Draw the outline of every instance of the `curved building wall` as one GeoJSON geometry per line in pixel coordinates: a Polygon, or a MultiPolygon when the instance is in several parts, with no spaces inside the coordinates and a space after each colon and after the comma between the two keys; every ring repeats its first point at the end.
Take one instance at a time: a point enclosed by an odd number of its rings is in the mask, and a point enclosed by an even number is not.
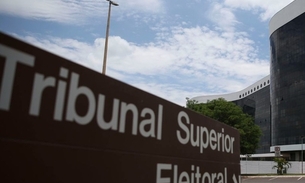
{"type": "Polygon", "coordinates": [[[230,101],[236,104],[242,108],[243,112],[253,116],[255,123],[259,126],[262,131],[262,136],[261,136],[258,149],[256,149],[256,153],[270,153],[270,138],[271,140],[270,133],[271,128],[270,113],[270,76],[267,76],[253,84],[241,91],[228,94],[219,95],[201,96],[195,97],[191,99],[196,101],[200,103],[205,103],[210,100],[218,99],[219,98],[223,98],[228,101],[230,101]]]}
{"type": "Polygon", "coordinates": [[[200,103],[205,103],[208,101],[220,98],[223,98],[228,101],[234,101],[242,99],[247,97],[247,96],[259,91],[260,90],[265,87],[270,85],[270,77],[269,75],[265,77],[251,85],[244,89],[240,91],[232,93],[219,95],[208,95],[195,97],[190,100],[193,100],[197,101],[200,103]]]}
{"type": "Polygon", "coordinates": [[[272,128],[272,145],[283,145],[296,144],[300,143],[300,136],[305,135],[305,0],[296,0],[275,15],[270,22],[270,37],[271,57],[270,74],[271,106],[271,112],[272,116],[271,120],[272,128]]]}

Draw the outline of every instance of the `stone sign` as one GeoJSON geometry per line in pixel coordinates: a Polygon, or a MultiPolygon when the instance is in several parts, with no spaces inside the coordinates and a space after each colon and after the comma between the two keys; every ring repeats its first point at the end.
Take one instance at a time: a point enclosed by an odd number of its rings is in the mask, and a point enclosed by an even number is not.
{"type": "Polygon", "coordinates": [[[65,182],[150,183],[240,183],[239,142],[239,134],[237,130],[226,125],[179,106],[153,95],[84,67],[4,34],[0,33],[0,145],[1,152],[0,161],[1,173],[0,182],[22,182],[41,183],[65,182]]]}

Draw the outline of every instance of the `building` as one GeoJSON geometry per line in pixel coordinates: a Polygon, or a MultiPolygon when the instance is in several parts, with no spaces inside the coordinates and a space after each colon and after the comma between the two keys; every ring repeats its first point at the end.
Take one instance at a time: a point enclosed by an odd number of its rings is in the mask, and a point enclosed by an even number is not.
{"type": "Polygon", "coordinates": [[[305,147],[303,144],[305,133],[305,0],[295,0],[272,17],[269,24],[270,36],[270,48],[271,52],[270,71],[270,75],[264,78],[243,90],[238,92],[223,95],[205,96],[194,97],[193,99],[201,103],[205,103],[210,100],[221,98],[231,101],[243,108],[243,111],[255,117],[255,122],[261,129],[263,134],[260,140],[260,146],[255,153],[267,153],[274,152],[275,147],[280,147],[282,153],[289,154],[291,160],[303,160],[304,156],[303,151],[305,147]]]}
{"type": "Polygon", "coordinates": [[[195,97],[191,99],[199,102],[200,103],[205,103],[209,100],[217,99],[219,98],[223,98],[228,101],[232,101],[233,102],[242,108],[245,113],[247,113],[255,118],[255,123],[259,126],[262,131],[262,135],[260,141],[260,147],[256,151],[256,153],[270,153],[271,140],[270,133],[271,135],[271,130],[270,107],[270,78],[271,77],[267,76],[246,88],[240,91],[233,93],[221,95],[201,96],[195,97]]]}
{"type": "Polygon", "coordinates": [[[296,152],[301,150],[301,137],[305,135],[305,23],[305,0],[295,0],[290,4],[276,14],[271,20],[269,25],[270,35],[271,60],[270,67],[270,90],[271,112],[271,124],[272,128],[271,133],[271,151],[273,151],[275,146],[280,146],[282,151],[290,152],[291,158],[294,159],[299,159],[300,153],[296,152]]]}

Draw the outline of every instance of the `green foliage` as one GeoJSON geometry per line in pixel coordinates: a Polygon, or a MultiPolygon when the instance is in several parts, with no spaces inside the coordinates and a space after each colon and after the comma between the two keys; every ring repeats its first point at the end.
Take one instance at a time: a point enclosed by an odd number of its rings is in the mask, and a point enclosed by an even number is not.
{"type": "Polygon", "coordinates": [[[278,174],[283,174],[283,170],[285,169],[289,169],[287,168],[291,167],[291,163],[290,163],[285,159],[281,157],[280,158],[276,158],[275,157],[274,162],[277,164],[273,166],[272,169],[277,168],[278,174]]]}
{"type": "Polygon", "coordinates": [[[258,147],[259,139],[261,135],[261,131],[258,125],[255,124],[253,117],[243,112],[241,108],[235,104],[231,102],[229,102],[222,98],[210,101],[205,104],[199,104],[195,101],[189,100],[187,97],[187,102],[186,107],[192,110],[226,124],[231,126],[239,130],[240,134],[240,154],[253,154],[258,147]]]}

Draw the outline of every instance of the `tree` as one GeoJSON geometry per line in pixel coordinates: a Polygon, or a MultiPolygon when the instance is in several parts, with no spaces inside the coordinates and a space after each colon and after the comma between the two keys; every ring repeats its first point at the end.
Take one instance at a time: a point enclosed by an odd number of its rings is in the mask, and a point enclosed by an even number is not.
{"type": "Polygon", "coordinates": [[[253,117],[243,112],[241,108],[232,102],[229,102],[222,98],[214,100],[209,101],[204,104],[199,104],[195,101],[191,100],[187,98],[187,102],[186,107],[192,110],[226,124],[231,126],[237,129],[240,133],[240,154],[251,154],[255,153],[255,151],[259,146],[259,140],[261,135],[261,131],[258,125],[255,124],[253,117]]]}
{"type": "Polygon", "coordinates": [[[289,168],[290,166],[291,168],[291,163],[290,163],[285,159],[281,157],[280,158],[276,158],[275,157],[274,162],[277,164],[273,166],[272,169],[277,168],[277,173],[279,174],[283,174],[283,172],[284,170],[289,168]]]}

